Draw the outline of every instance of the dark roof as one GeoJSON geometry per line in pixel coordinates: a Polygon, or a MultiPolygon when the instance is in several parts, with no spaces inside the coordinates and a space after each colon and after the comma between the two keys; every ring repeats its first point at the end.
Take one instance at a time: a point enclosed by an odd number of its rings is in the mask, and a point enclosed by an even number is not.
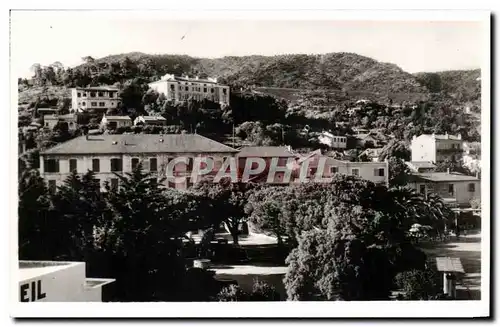
{"type": "Polygon", "coordinates": [[[287,147],[271,146],[250,146],[241,148],[237,156],[240,157],[296,157],[291,151],[289,151],[287,147]]]}
{"type": "Polygon", "coordinates": [[[443,182],[448,182],[446,181],[452,182],[457,181],[455,182],[464,181],[481,181],[476,176],[470,176],[453,172],[452,173],[442,172],[432,172],[430,173],[414,173],[411,175],[414,181],[420,181],[443,182]]]}
{"type": "Polygon", "coordinates": [[[81,136],[56,146],[43,152],[43,154],[110,154],[133,153],[210,153],[221,152],[234,153],[238,150],[207,138],[198,134],[167,134],[163,135],[157,134],[131,134],[113,135],[93,135],[86,138],[86,136],[81,136]]]}

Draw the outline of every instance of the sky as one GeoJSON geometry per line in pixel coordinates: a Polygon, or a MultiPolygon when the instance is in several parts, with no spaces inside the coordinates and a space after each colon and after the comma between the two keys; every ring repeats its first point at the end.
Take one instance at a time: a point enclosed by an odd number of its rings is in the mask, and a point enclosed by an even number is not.
{"type": "Polygon", "coordinates": [[[212,20],[164,18],[158,15],[150,18],[129,12],[125,15],[115,15],[91,12],[64,12],[29,11],[11,13],[11,68],[13,75],[26,77],[31,76],[30,68],[35,62],[46,66],[58,60],[66,66],[80,65],[83,56],[101,57],[109,55],[136,51],[153,54],[186,54],[191,56],[213,58],[227,56],[256,55],[271,55],[292,53],[319,54],[333,52],[351,52],[370,57],[379,61],[393,63],[409,73],[480,68],[483,57],[483,26],[477,21],[419,21],[317,20],[236,20],[224,19],[212,20]]]}

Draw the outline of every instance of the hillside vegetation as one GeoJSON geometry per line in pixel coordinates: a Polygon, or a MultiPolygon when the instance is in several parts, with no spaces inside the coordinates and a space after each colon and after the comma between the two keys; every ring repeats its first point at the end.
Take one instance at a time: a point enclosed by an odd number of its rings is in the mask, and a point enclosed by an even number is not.
{"type": "Polygon", "coordinates": [[[428,73],[424,72],[415,74],[418,81],[428,89],[431,93],[443,93],[461,102],[469,102],[478,105],[481,98],[481,72],[479,68],[474,70],[461,70],[447,71],[432,73],[428,73]]]}

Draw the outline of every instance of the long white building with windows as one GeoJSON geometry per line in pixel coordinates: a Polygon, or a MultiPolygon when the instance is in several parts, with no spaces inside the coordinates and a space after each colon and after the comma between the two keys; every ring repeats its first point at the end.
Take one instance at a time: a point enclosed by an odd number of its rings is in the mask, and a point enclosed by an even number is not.
{"type": "Polygon", "coordinates": [[[222,104],[229,104],[230,87],[226,85],[217,84],[217,79],[213,78],[201,79],[197,77],[191,78],[187,76],[176,76],[172,74],[167,74],[158,81],[150,83],[149,87],[159,93],[162,93],[166,96],[167,100],[176,101],[185,101],[191,99],[199,101],[205,99],[222,104]]]}
{"type": "Polygon", "coordinates": [[[50,191],[54,192],[74,170],[77,174],[85,174],[90,170],[95,173],[95,177],[102,189],[107,181],[112,188],[119,186],[119,179],[116,174],[122,175],[132,171],[140,162],[144,171],[151,173],[153,179],[158,182],[166,177],[168,163],[179,157],[187,158],[189,162],[176,164],[173,173],[177,177],[187,176],[186,180],[178,184],[168,181],[164,181],[166,187],[184,189],[192,185],[190,177],[195,157],[211,157],[214,161],[214,171],[221,167],[224,160],[236,154],[238,150],[197,134],[167,134],[163,135],[155,134],[105,134],[101,135],[88,135],[78,137],[49,149],[40,154],[40,174],[47,182],[50,191]]]}

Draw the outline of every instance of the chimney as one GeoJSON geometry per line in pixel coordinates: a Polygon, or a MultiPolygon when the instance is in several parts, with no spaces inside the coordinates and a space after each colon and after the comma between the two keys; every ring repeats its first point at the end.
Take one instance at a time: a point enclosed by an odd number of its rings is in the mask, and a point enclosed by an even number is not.
{"type": "Polygon", "coordinates": [[[462,139],[462,135],[459,133],[458,135],[458,139],[461,140],[462,139]]]}
{"type": "Polygon", "coordinates": [[[447,168],[447,174],[450,174],[450,168],[447,168]]]}

